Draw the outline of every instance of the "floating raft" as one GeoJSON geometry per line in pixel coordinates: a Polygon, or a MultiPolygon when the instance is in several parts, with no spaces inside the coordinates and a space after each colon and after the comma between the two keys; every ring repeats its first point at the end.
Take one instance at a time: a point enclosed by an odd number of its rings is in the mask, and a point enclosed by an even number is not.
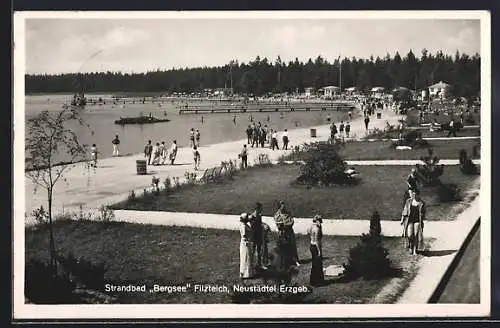
{"type": "Polygon", "coordinates": [[[154,117],[148,116],[140,116],[138,117],[130,117],[120,118],[119,120],[115,120],[114,123],[117,124],[121,125],[130,124],[148,124],[165,122],[169,122],[171,120],[167,119],[159,119],[154,117]]]}
{"type": "Polygon", "coordinates": [[[261,112],[265,113],[276,112],[300,112],[323,111],[351,110],[355,108],[353,105],[345,104],[334,104],[336,105],[320,106],[322,107],[314,106],[291,106],[285,107],[281,106],[269,107],[261,107],[249,108],[240,106],[236,106],[228,108],[223,108],[199,107],[180,109],[178,114],[205,114],[228,113],[256,113],[261,112]]]}

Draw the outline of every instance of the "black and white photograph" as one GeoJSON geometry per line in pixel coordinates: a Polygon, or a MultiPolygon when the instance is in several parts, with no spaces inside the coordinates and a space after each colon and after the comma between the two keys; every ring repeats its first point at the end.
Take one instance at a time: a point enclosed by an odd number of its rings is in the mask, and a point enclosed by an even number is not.
{"type": "Polygon", "coordinates": [[[301,12],[17,12],[14,16],[14,319],[127,318],[349,318],[447,316],[484,316],[490,314],[490,91],[490,16],[483,11],[301,12]]]}

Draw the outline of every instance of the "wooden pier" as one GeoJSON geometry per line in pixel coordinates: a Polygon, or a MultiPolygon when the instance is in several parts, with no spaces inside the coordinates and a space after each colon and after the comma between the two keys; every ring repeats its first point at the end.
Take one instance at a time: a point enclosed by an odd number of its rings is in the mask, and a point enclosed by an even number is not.
{"type": "Polygon", "coordinates": [[[305,104],[307,105],[302,104],[283,106],[284,105],[251,107],[245,106],[227,106],[223,107],[219,106],[215,107],[209,106],[196,106],[182,107],[179,111],[179,115],[188,114],[222,114],[255,113],[266,113],[277,112],[281,113],[290,112],[302,112],[335,111],[353,110],[355,106],[351,104],[344,103],[340,104],[305,104]]]}

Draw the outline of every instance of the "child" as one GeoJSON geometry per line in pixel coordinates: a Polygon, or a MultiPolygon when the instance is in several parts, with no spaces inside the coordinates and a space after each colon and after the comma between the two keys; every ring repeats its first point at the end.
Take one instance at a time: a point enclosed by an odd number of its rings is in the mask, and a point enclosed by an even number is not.
{"type": "Polygon", "coordinates": [[[199,169],[200,160],[201,160],[200,154],[196,146],[193,147],[194,163],[194,169],[197,170],[199,169]]]}
{"type": "Polygon", "coordinates": [[[349,138],[350,136],[350,128],[351,130],[350,122],[347,122],[346,127],[345,125],[345,129],[346,137],[349,138]]]}

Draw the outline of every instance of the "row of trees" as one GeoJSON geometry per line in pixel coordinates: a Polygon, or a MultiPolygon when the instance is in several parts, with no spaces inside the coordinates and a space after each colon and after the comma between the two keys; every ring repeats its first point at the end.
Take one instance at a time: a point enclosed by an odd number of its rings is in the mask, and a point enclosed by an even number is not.
{"type": "Polygon", "coordinates": [[[403,57],[397,52],[394,56],[388,54],[383,58],[373,56],[368,59],[349,58],[335,59],[332,63],[321,56],[303,63],[296,59],[287,63],[283,62],[279,57],[274,61],[258,56],[247,64],[233,61],[222,67],[205,67],[151,71],[146,73],[125,74],[118,72],[85,73],[52,75],[26,75],[26,93],[74,92],[80,89],[89,92],[194,92],[209,88],[233,87],[235,93],[260,95],[271,92],[302,92],[306,86],[318,88],[329,85],[340,86],[340,77],[342,88],[353,86],[365,91],[374,86],[381,86],[389,90],[400,85],[416,91],[442,80],[454,85],[454,93],[458,96],[473,97],[478,95],[480,88],[480,57],[478,53],[472,56],[457,51],[454,56],[446,55],[440,51],[433,55],[424,48],[418,58],[411,50],[403,57]]]}

